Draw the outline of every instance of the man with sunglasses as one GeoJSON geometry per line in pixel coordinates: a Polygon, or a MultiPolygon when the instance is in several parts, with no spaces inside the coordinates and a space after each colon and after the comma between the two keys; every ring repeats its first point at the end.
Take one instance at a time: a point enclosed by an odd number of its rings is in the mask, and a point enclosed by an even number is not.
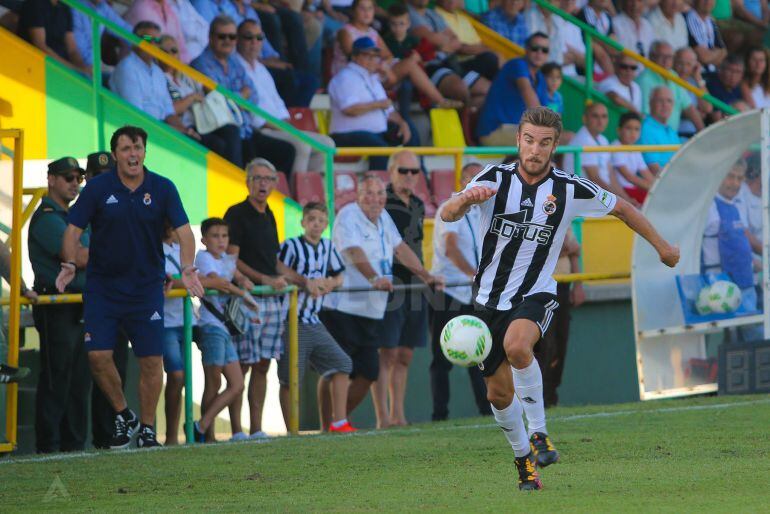
{"type": "MultiPolygon", "coordinates": [[[[194,129],[185,127],[181,119],[175,112],[165,75],[152,56],[136,46],[133,51],[118,63],[110,79],[110,89],[128,102],[152,117],[162,121],[192,138],[200,141],[200,136],[194,129]]],[[[160,43],[161,28],[152,21],[140,21],[134,28],[134,34],[146,41],[156,45],[160,43]]]]}
{"type": "Polygon", "coordinates": [[[618,54],[615,59],[615,67],[616,75],[609,77],[600,83],[598,88],[600,92],[604,93],[613,103],[627,110],[641,114],[642,110],[642,95],[641,88],[634,80],[639,69],[640,65],[632,58],[623,54],[618,54]]]}
{"type": "MultiPolygon", "coordinates": [[[[84,343],[83,304],[59,304],[55,305],[34,305],[33,317],[40,339],[40,374],[37,387],[35,428],[37,453],[83,450],[88,430],[88,403],[91,380],[84,343]]],[[[85,172],[73,157],[64,157],[50,163],[48,167],[48,191],[30,220],[28,237],[29,255],[35,277],[33,289],[40,294],[57,294],[55,282],[63,261],[62,244],[70,204],[78,195],[85,172]]],[[[89,231],[84,231],[80,238],[74,261],[78,271],[67,292],[82,292],[85,281],[84,269],[88,259],[89,231]]]]}
{"type": "Polygon", "coordinates": [[[537,107],[545,103],[547,96],[546,81],[540,70],[548,60],[550,50],[548,35],[537,31],[527,39],[525,57],[509,60],[502,68],[492,83],[486,100],[481,110],[477,127],[477,133],[481,144],[485,146],[514,146],[520,118],[525,109],[537,107]],[[515,88],[510,86],[515,83],[515,88]]]}

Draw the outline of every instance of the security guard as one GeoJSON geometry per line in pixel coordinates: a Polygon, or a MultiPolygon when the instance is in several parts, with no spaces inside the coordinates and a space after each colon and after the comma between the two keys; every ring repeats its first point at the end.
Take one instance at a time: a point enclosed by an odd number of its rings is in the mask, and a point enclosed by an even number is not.
{"type": "MultiPolygon", "coordinates": [[[[34,321],[40,337],[40,371],[36,399],[36,450],[40,453],[84,450],[87,433],[88,401],[91,384],[91,376],[84,344],[83,308],[81,304],[60,304],[56,305],[34,305],[33,310],[34,321]]],[[[66,228],[69,205],[77,196],[85,173],[73,157],[65,157],[50,163],[48,167],[48,192],[30,221],[28,237],[29,254],[34,274],[34,290],[40,294],[57,294],[55,281],[61,267],[61,255],[63,235],[66,228]]],[[[88,259],[89,233],[83,232],[74,260],[78,270],[74,279],[67,289],[68,293],[82,292],[85,281],[84,269],[88,259]]]]}
{"type": "Polygon", "coordinates": [[[88,181],[98,175],[115,167],[115,162],[110,152],[100,151],[88,155],[85,175],[88,181]]]}

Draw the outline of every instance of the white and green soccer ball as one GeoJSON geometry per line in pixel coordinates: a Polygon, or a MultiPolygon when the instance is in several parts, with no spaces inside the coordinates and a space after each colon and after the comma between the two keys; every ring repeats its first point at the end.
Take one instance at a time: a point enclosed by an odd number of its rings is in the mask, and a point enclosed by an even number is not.
{"type": "Polygon", "coordinates": [[[736,311],[741,304],[742,298],[741,289],[734,283],[729,281],[721,280],[706,286],[700,291],[696,304],[696,308],[699,314],[703,315],[712,314],[721,314],[730,313],[736,311]]]}
{"type": "Polygon", "coordinates": [[[492,338],[489,328],[481,319],[471,315],[462,315],[452,319],[446,324],[441,333],[440,343],[443,354],[453,364],[464,367],[476,366],[489,356],[492,345],[492,338]]]}

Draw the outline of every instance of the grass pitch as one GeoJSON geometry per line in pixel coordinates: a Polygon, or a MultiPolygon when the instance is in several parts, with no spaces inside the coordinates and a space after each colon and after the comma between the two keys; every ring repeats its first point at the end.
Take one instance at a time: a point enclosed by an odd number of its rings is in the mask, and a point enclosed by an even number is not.
{"type": "Polygon", "coordinates": [[[526,494],[517,490],[512,451],[490,417],[343,436],[309,436],[275,439],[265,443],[251,442],[162,449],[152,451],[96,452],[40,460],[36,457],[0,460],[0,503],[3,512],[38,510],[63,511],[140,511],[361,512],[376,511],[399,512],[433,511],[444,512],[768,512],[770,501],[770,396],[706,398],[583,408],[557,408],[548,412],[549,433],[562,455],[562,462],[540,471],[546,489],[526,494]]]}

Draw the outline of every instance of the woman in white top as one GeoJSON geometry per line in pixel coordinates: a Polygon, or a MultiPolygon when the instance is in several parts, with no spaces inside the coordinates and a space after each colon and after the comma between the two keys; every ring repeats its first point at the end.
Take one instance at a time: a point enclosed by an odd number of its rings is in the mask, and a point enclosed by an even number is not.
{"type": "Polygon", "coordinates": [[[770,50],[760,47],[754,47],[747,52],[745,60],[745,70],[744,79],[741,85],[741,89],[744,100],[748,103],[751,108],[761,108],[770,107],[770,67],[767,66],[770,59],[770,50]]]}
{"type": "MultiPolygon", "coordinates": [[[[195,129],[195,121],[191,107],[196,103],[204,101],[205,97],[201,86],[186,75],[160,61],[159,65],[166,75],[169,92],[172,98],[175,114],[179,115],[185,127],[195,129]]],[[[242,150],[239,127],[235,125],[226,125],[206,134],[200,134],[200,143],[239,167],[243,166],[242,150]]],[[[160,39],[160,49],[178,58],[179,50],[176,39],[169,35],[163,35],[160,39]]]]}

